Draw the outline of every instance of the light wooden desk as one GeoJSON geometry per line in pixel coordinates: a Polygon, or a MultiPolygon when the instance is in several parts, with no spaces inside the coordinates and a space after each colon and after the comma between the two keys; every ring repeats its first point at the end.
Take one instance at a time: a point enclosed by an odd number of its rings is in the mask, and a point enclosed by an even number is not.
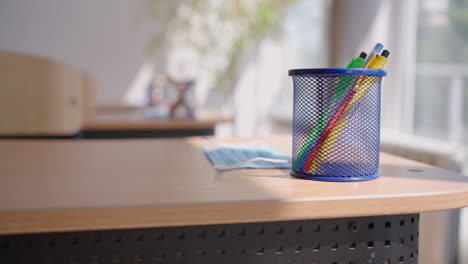
{"type": "Polygon", "coordinates": [[[201,110],[197,112],[195,120],[160,120],[144,118],[137,108],[121,106],[106,106],[97,108],[95,114],[91,116],[84,122],[83,133],[84,138],[143,138],[199,136],[214,135],[214,130],[217,123],[233,121],[231,117],[219,113],[215,111],[201,110]]]}
{"type": "MultiPolygon", "coordinates": [[[[0,263],[18,263],[29,257],[54,261],[50,263],[283,263],[397,263],[403,258],[405,263],[417,263],[418,216],[420,212],[458,208],[468,206],[468,179],[458,174],[382,153],[381,158],[381,178],[372,181],[351,183],[335,183],[311,181],[292,178],[287,170],[278,169],[262,170],[238,170],[220,173],[214,170],[200,149],[200,141],[196,138],[179,139],[82,141],[57,140],[53,141],[9,140],[0,141],[0,236],[0,263]]],[[[266,139],[287,153],[290,153],[290,137],[279,137],[266,139]]]]}

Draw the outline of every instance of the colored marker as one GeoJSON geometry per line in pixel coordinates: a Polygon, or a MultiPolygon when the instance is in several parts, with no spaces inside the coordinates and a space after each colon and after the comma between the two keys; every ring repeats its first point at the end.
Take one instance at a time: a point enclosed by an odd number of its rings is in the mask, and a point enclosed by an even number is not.
{"type": "Polygon", "coordinates": [[[387,62],[387,59],[389,55],[390,54],[388,50],[383,50],[380,56],[378,55],[376,55],[374,59],[372,59],[370,63],[366,67],[366,68],[383,69],[385,66],[387,62]]]}
{"type": "Polygon", "coordinates": [[[366,67],[372,59],[382,51],[383,47],[384,46],[380,43],[377,43],[374,47],[373,49],[369,55],[366,59],[364,63],[364,67],[366,67]]]}

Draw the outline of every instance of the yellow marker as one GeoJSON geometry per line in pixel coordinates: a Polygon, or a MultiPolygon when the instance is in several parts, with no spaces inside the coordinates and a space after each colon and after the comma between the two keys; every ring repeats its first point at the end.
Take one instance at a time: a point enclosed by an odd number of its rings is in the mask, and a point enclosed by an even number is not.
{"type": "MultiPolygon", "coordinates": [[[[387,58],[382,55],[377,55],[372,59],[366,67],[367,68],[379,69],[383,69],[387,61],[387,58]]],[[[385,51],[381,52],[384,53],[385,51]]]]}
{"type": "MultiPolygon", "coordinates": [[[[353,88],[356,92],[351,100],[340,118],[322,145],[311,165],[308,171],[310,173],[314,172],[327,156],[330,149],[331,150],[349,121],[345,118],[350,112],[352,108],[357,101],[362,101],[372,85],[378,79],[372,75],[367,77],[362,77],[358,80],[353,88]]],[[[383,69],[387,62],[387,58],[389,54],[388,50],[384,50],[381,55],[377,55],[372,58],[366,66],[366,68],[383,69]]]]}
{"type": "MultiPolygon", "coordinates": [[[[378,79],[374,77],[362,77],[358,80],[355,88],[357,92],[356,93],[350,103],[350,105],[354,104],[355,101],[360,100],[364,97],[364,96],[369,90],[372,85],[378,79]]],[[[383,69],[385,66],[387,62],[387,58],[389,54],[388,50],[383,50],[381,56],[377,55],[373,58],[371,60],[366,67],[367,68],[379,69],[383,69]]]]}
{"type": "Polygon", "coordinates": [[[376,56],[372,57],[368,63],[369,64],[366,64],[364,68],[372,68],[372,66],[375,62],[379,56],[380,55],[374,55],[376,56]]]}

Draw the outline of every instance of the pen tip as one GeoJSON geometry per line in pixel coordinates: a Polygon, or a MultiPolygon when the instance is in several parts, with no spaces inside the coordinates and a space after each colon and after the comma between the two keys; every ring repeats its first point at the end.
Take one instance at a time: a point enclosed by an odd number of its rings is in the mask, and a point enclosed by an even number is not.
{"type": "Polygon", "coordinates": [[[361,52],[359,57],[360,57],[364,59],[368,56],[367,55],[365,52],[361,52]]]}
{"type": "Polygon", "coordinates": [[[388,58],[389,54],[390,54],[388,50],[383,50],[381,54],[381,56],[386,57],[384,58],[388,58]]]}

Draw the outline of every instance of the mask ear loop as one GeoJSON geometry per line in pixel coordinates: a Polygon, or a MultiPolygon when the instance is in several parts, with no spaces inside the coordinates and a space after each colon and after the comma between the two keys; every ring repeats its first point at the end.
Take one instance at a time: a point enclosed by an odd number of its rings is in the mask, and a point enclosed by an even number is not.
{"type": "MultiPolygon", "coordinates": [[[[250,163],[257,161],[264,161],[274,163],[287,163],[290,161],[283,159],[274,159],[261,157],[257,157],[239,163],[231,166],[216,165],[212,166],[217,170],[225,171],[230,170],[238,169],[250,163]]],[[[210,137],[203,137],[203,148],[209,148],[207,143],[210,143],[218,147],[229,147],[229,145],[223,143],[210,137]]]]}

